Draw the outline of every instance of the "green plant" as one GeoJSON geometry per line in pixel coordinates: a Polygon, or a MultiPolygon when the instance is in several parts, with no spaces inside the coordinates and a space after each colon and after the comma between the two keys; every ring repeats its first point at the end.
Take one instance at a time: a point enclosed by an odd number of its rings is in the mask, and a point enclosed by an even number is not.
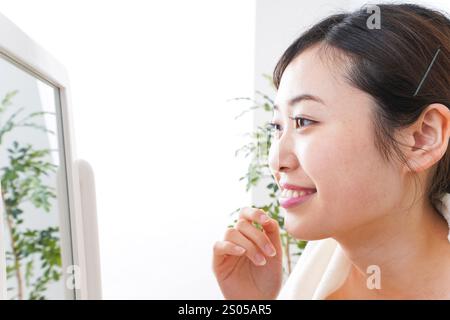
{"type": "MultiPolygon", "coordinates": [[[[258,125],[254,131],[243,135],[250,138],[248,142],[236,151],[235,156],[244,154],[244,158],[249,158],[250,160],[247,171],[239,180],[245,180],[247,192],[263,183],[265,184],[265,189],[270,200],[265,205],[261,206],[252,205],[252,207],[262,209],[267,212],[269,216],[277,220],[280,227],[280,235],[283,248],[283,255],[286,260],[286,267],[282,267],[287,276],[291,273],[294,260],[300,256],[304,249],[307,242],[306,241],[294,239],[290,234],[286,232],[284,225],[284,217],[281,213],[278,199],[278,186],[273,176],[270,171],[268,163],[268,158],[271,142],[271,132],[267,121],[261,125],[258,125]]],[[[236,119],[250,112],[258,109],[272,114],[274,104],[273,100],[266,94],[256,90],[256,96],[260,99],[255,99],[248,97],[237,97],[230,100],[241,100],[250,102],[253,104],[239,114],[236,119]]],[[[263,75],[270,83],[273,87],[271,77],[267,75],[263,75]]],[[[230,214],[235,215],[239,212],[240,207],[230,214]]],[[[230,228],[237,222],[236,218],[230,226],[230,228]]],[[[261,228],[260,224],[254,223],[257,228],[261,228]]]]}
{"type": "MultiPolygon", "coordinates": [[[[56,172],[57,166],[45,159],[50,159],[51,149],[35,150],[31,144],[22,144],[17,141],[13,141],[11,146],[6,148],[9,163],[1,169],[1,189],[5,212],[5,224],[9,232],[10,240],[10,248],[6,250],[7,274],[8,279],[15,277],[17,282],[16,295],[12,297],[21,300],[25,298],[25,293],[28,292],[28,299],[45,299],[45,290],[52,281],[58,281],[61,276],[61,255],[59,241],[59,228],[52,226],[42,229],[32,229],[24,226],[25,212],[24,205],[32,205],[35,209],[32,214],[46,213],[50,212],[52,202],[56,197],[56,190],[42,181],[45,177],[56,172]],[[36,266],[38,260],[40,271],[36,277],[36,266]]],[[[11,115],[5,122],[0,124],[0,145],[5,152],[4,136],[19,127],[27,127],[53,134],[53,132],[33,122],[34,118],[47,114],[55,114],[48,112],[36,112],[28,114],[20,120],[16,120],[25,108],[20,108],[11,115]]],[[[19,92],[15,90],[6,94],[0,105],[0,117],[12,104],[11,100],[19,92]]],[[[7,288],[11,291],[15,288],[7,288]]]]}

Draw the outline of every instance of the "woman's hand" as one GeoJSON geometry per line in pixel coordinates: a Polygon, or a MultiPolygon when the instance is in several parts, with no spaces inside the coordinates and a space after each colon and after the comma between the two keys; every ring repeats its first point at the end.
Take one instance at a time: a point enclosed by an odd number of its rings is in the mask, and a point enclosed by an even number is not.
{"type": "Polygon", "coordinates": [[[278,222],[274,219],[269,218],[263,210],[247,207],[242,209],[239,214],[239,219],[235,227],[227,230],[223,241],[218,241],[214,244],[213,253],[213,270],[225,299],[275,299],[280,291],[282,283],[282,250],[278,222]],[[257,222],[262,225],[263,231],[256,228],[251,222],[257,222]]]}

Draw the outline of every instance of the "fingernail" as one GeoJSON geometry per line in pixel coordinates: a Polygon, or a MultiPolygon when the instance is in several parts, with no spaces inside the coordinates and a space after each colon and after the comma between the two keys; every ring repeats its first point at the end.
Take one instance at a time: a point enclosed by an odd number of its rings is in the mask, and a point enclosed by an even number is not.
{"type": "Polygon", "coordinates": [[[260,218],[259,219],[261,223],[263,223],[269,220],[270,219],[266,216],[268,215],[260,215],[260,218]]]}
{"type": "Polygon", "coordinates": [[[274,248],[270,244],[266,244],[264,247],[265,252],[270,256],[275,256],[276,254],[276,252],[274,248]]]}
{"type": "Polygon", "coordinates": [[[235,246],[233,249],[235,253],[236,252],[237,254],[241,254],[245,252],[245,249],[239,246],[235,246]]]}
{"type": "Polygon", "coordinates": [[[266,259],[260,254],[256,254],[254,258],[256,263],[256,264],[261,265],[265,265],[266,263],[266,259]]]}

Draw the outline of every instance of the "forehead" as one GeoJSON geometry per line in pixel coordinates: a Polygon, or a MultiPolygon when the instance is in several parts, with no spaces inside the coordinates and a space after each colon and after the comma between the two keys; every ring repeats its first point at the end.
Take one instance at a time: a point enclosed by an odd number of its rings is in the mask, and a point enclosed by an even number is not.
{"type": "Polygon", "coordinates": [[[324,102],[335,101],[337,93],[344,88],[343,78],[338,71],[338,66],[334,64],[325,57],[318,47],[312,47],[307,49],[290,62],[283,73],[274,103],[278,105],[282,108],[286,105],[287,101],[293,97],[300,94],[309,94],[321,97],[324,102]]]}
{"type": "MultiPolygon", "coordinates": [[[[313,109],[326,112],[329,116],[342,118],[360,116],[370,116],[375,106],[375,101],[370,95],[350,84],[345,74],[350,62],[351,61],[341,58],[340,53],[332,50],[322,51],[323,47],[315,46],[305,50],[288,64],[281,79],[274,103],[278,106],[279,112],[288,114],[288,102],[293,98],[300,95],[310,95],[318,97],[323,101],[324,107],[313,109]]],[[[305,105],[308,105],[308,101],[312,100],[305,100],[305,105]]]]}

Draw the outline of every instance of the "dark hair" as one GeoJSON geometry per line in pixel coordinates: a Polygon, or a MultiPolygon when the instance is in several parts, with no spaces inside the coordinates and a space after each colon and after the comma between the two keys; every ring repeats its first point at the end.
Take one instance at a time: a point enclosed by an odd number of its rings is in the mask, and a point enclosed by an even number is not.
{"type": "MultiPolygon", "coordinates": [[[[313,45],[318,45],[333,57],[349,63],[342,64],[346,67],[345,77],[351,85],[371,95],[376,105],[372,120],[375,131],[375,145],[382,155],[384,160],[389,161],[394,154],[411,169],[394,137],[396,129],[407,127],[415,122],[427,106],[433,103],[440,103],[450,108],[450,20],[444,13],[413,4],[379,4],[381,20],[380,29],[368,29],[367,22],[372,13],[366,6],[352,13],[341,13],[330,16],[316,24],[306,31],[288,47],[276,65],[273,74],[274,85],[278,89],[282,75],[289,63],[302,52],[313,45]],[[441,50],[418,93],[414,95],[438,48],[441,50]]],[[[433,206],[441,204],[441,198],[446,192],[450,192],[450,154],[449,149],[434,167],[426,188],[426,195],[433,206]]]]}

